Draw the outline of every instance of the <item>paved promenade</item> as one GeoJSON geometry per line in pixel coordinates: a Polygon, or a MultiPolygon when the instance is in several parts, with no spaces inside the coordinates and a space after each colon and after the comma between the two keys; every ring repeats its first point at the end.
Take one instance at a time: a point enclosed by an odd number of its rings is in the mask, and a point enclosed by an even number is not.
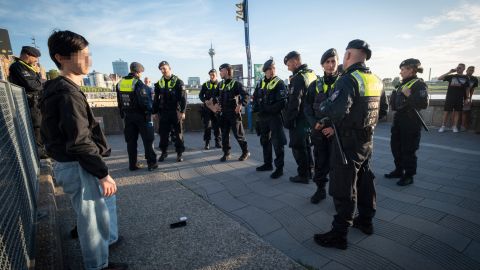
{"type": "MultiPolygon", "coordinates": [[[[442,134],[433,129],[428,133],[423,132],[419,152],[419,169],[413,185],[401,188],[395,184],[396,180],[386,179],[382,176],[394,167],[389,145],[390,123],[381,123],[376,130],[372,165],[377,178],[377,213],[374,223],[375,234],[367,236],[355,229],[350,229],[348,250],[329,249],[318,246],[313,241],[313,234],[328,231],[335,211],[330,197],[315,206],[308,201],[316,188],[314,184],[293,184],[287,178],[295,174],[296,166],[290,149],[286,148],[286,162],[285,175],[277,180],[269,179],[270,172],[258,173],[254,168],[262,164],[262,153],[258,137],[249,133],[247,137],[252,158],[244,162],[237,161],[240,151],[233,137],[232,161],[220,164],[221,149],[203,150],[202,133],[186,133],[185,162],[177,163],[173,152],[154,174],[144,170],[134,173],[129,171],[123,136],[108,136],[114,151],[108,161],[112,174],[119,184],[118,204],[120,233],[125,237],[125,243],[112,252],[110,260],[130,263],[132,269],[302,269],[301,265],[314,269],[480,269],[480,135],[469,133],[454,134],[450,131],[442,134]],[[172,230],[167,226],[182,216],[188,216],[188,226],[172,230]]],[[[78,242],[68,238],[68,232],[74,222],[72,211],[67,200],[57,187],[57,201],[61,226],[65,264],[72,269],[78,268],[80,258],[78,242]]]]}

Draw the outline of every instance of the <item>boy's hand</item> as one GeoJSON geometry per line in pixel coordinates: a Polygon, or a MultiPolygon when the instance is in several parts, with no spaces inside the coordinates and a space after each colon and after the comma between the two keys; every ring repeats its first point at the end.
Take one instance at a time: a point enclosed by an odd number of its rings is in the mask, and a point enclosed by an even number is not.
{"type": "Polygon", "coordinates": [[[111,176],[109,175],[107,175],[107,176],[99,180],[103,191],[103,196],[105,197],[109,197],[115,194],[117,190],[117,187],[115,182],[111,176]]]}

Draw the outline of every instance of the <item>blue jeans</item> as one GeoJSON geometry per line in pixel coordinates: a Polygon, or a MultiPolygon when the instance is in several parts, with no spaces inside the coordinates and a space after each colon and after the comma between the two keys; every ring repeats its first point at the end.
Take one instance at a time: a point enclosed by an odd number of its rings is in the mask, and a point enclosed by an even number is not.
{"type": "Polygon", "coordinates": [[[102,269],[108,265],[108,245],[118,240],[118,233],[116,209],[116,198],[113,196],[107,198],[103,197],[101,188],[99,184],[99,180],[81,167],[78,162],[56,162],[54,168],[54,174],[57,183],[62,186],[64,191],[70,198],[77,217],[77,224],[78,232],[83,258],[85,269],[102,269]]]}

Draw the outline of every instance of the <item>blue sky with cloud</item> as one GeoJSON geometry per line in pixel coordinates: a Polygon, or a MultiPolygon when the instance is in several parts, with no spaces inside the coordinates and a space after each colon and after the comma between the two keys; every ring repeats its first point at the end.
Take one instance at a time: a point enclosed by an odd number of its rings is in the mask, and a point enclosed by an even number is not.
{"type": "MultiPolygon", "coordinates": [[[[461,62],[471,65],[480,66],[480,1],[455,1],[439,0],[415,1],[411,0],[399,1],[314,1],[299,0],[295,1],[249,0],[250,34],[253,63],[262,63],[272,56],[277,62],[277,69],[280,76],[286,78],[289,74],[283,63],[283,56],[293,49],[300,52],[305,63],[320,74],[321,68],[319,62],[322,53],[329,48],[335,47],[342,56],[347,43],[352,39],[361,38],[369,42],[374,53],[368,64],[374,72],[383,77],[398,77],[398,65],[403,59],[413,57],[420,59],[426,71],[423,77],[428,78],[428,69],[432,67],[432,78],[441,75],[461,62]]],[[[216,67],[225,62],[246,64],[243,23],[235,20],[235,4],[240,0],[191,0],[165,1],[161,0],[141,1],[88,0],[84,1],[44,0],[0,0],[0,28],[8,28],[14,53],[18,54],[22,45],[30,44],[32,35],[36,38],[43,55],[41,62],[47,69],[55,67],[48,55],[47,39],[53,29],[68,29],[84,35],[89,41],[93,59],[93,69],[103,73],[112,73],[112,61],[120,58],[128,62],[137,61],[143,63],[146,68],[145,75],[155,80],[161,77],[156,65],[162,60],[169,61],[175,74],[185,79],[191,76],[199,76],[206,81],[210,63],[208,50],[212,41],[216,51],[215,62],[216,67]]]]}

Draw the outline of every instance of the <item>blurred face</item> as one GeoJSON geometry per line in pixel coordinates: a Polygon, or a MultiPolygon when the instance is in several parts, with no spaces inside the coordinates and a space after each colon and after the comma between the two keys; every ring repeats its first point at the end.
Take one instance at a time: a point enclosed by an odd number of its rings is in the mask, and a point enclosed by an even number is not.
{"type": "Polygon", "coordinates": [[[403,81],[403,79],[406,79],[412,77],[416,74],[413,68],[408,66],[402,66],[400,71],[400,75],[403,81]]]}
{"type": "Polygon", "coordinates": [[[332,74],[336,73],[338,64],[337,58],[335,57],[331,57],[327,59],[322,65],[323,68],[325,73],[328,75],[332,75],[332,74]]]}
{"type": "Polygon", "coordinates": [[[468,76],[472,76],[475,70],[475,68],[473,67],[469,67],[466,72],[468,76]]]}
{"type": "Polygon", "coordinates": [[[26,58],[24,62],[25,62],[30,65],[32,66],[36,66],[38,64],[38,60],[39,58],[28,54],[27,53],[25,58],[26,58]]]}
{"type": "Polygon", "coordinates": [[[276,74],[276,69],[275,65],[272,65],[269,69],[265,71],[265,76],[268,80],[269,79],[273,78],[276,74]]]}
{"type": "Polygon", "coordinates": [[[56,61],[60,62],[62,71],[66,72],[70,72],[76,75],[84,75],[88,74],[91,64],[91,59],[88,46],[84,48],[84,49],[71,54],[70,56],[62,56],[58,54],[55,55],[56,61]]]}
{"type": "Polygon", "coordinates": [[[463,65],[461,65],[459,64],[456,69],[457,74],[463,74],[464,70],[465,70],[465,66],[463,65]]]}
{"type": "Polygon", "coordinates": [[[286,64],[288,68],[288,70],[293,72],[294,71],[300,66],[300,62],[299,58],[295,57],[294,57],[290,59],[289,59],[286,64]]]}
{"type": "Polygon", "coordinates": [[[144,79],[144,83],[147,85],[150,85],[151,84],[151,80],[147,77],[144,79]]]}
{"type": "Polygon", "coordinates": [[[222,79],[227,79],[228,77],[228,73],[227,68],[222,68],[224,69],[220,69],[220,75],[222,79]]]}
{"type": "Polygon", "coordinates": [[[169,65],[162,65],[160,68],[160,70],[163,76],[167,78],[169,78],[171,75],[171,70],[169,65]]]}
{"type": "Polygon", "coordinates": [[[215,72],[210,72],[209,75],[211,81],[215,81],[217,78],[217,73],[215,72]]]}

